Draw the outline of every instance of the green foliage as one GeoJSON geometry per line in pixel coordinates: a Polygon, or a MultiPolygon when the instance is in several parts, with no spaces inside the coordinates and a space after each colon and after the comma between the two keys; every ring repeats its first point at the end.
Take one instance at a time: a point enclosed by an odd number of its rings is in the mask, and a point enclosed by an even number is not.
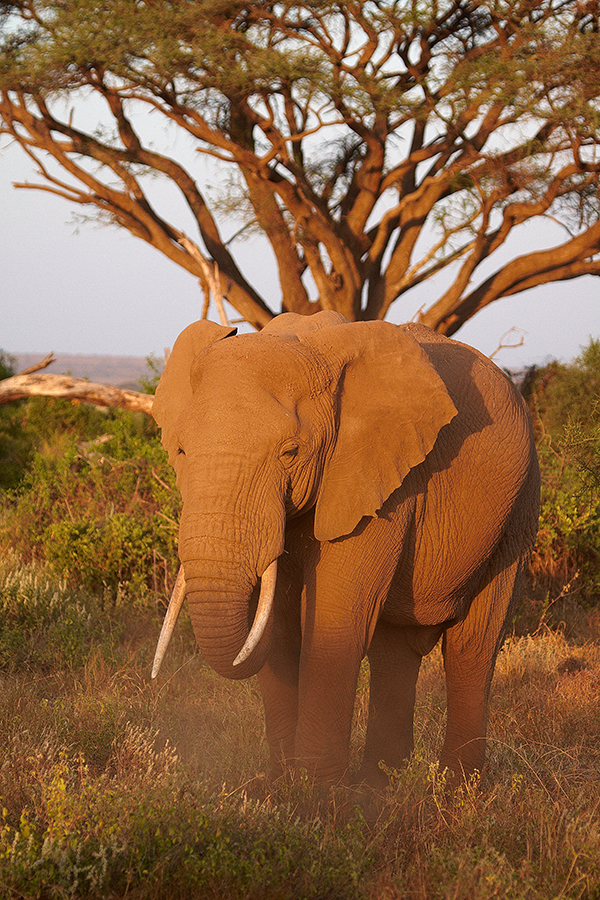
{"type": "MultiPolygon", "coordinates": [[[[149,439],[156,435],[156,429],[147,417],[140,415],[124,416],[112,409],[102,408],[75,400],[56,398],[33,397],[26,400],[0,405],[0,492],[17,488],[30,467],[37,452],[43,452],[49,447],[58,447],[62,441],[92,441],[113,430],[113,422],[127,421],[127,428],[141,440],[149,439]]],[[[145,393],[153,394],[161,374],[162,362],[149,355],[146,370],[140,379],[140,386],[145,393]]],[[[0,379],[14,374],[15,361],[0,350],[0,379]]]]}
{"type": "Polygon", "coordinates": [[[131,593],[160,588],[172,578],[176,560],[176,544],[179,497],[174,485],[174,478],[152,424],[144,415],[115,410],[105,413],[82,404],[73,407],[59,403],[47,409],[36,404],[27,412],[28,422],[39,422],[41,444],[19,486],[10,499],[3,526],[6,539],[26,560],[36,559],[48,562],[51,569],[74,584],[98,593],[107,592],[114,599],[125,583],[131,593]],[[80,428],[88,438],[82,442],[80,428]],[[50,409],[53,415],[43,416],[50,409]]]}
{"type": "Polygon", "coordinates": [[[19,568],[14,571],[0,570],[0,669],[11,672],[24,667],[51,671],[62,664],[70,667],[82,665],[89,652],[90,644],[94,641],[101,643],[103,634],[98,611],[67,592],[65,583],[56,583],[30,569],[19,568]]]}
{"type": "Polygon", "coordinates": [[[158,385],[164,366],[163,361],[158,359],[151,353],[146,359],[146,372],[140,377],[139,382],[143,392],[149,394],[154,394],[158,385]]]}
{"type": "Polygon", "coordinates": [[[37,398],[0,405],[0,491],[17,488],[38,450],[48,443],[55,443],[65,436],[85,436],[89,439],[97,437],[103,432],[110,413],[90,405],[64,399],[37,398]]]}
{"type": "Polygon", "coordinates": [[[582,602],[597,604],[600,600],[600,341],[592,339],[570,366],[553,362],[543,368],[529,370],[524,389],[532,414],[538,442],[538,451],[542,474],[542,497],[539,534],[533,560],[533,570],[546,591],[560,596],[575,593],[582,602]]]}
{"type": "Polygon", "coordinates": [[[16,363],[14,357],[11,356],[0,350],[0,380],[7,378],[15,374],[15,367],[16,363]]]}
{"type": "MultiPolygon", "coordinates": [[[[21,417],[17,412],[21,404],[0,405],[0,491],[4,488],[9,488],[16,485],[31,454],[31,443],[28,438],[23,432],[21,417]]],[[[0,350],[0,380],[7,378],[15,374],[15,360],[4,352],[0,350]]]]}
{"type": "Polygon", "coordinates": [[[370,855],[353,840],[354,832],[363,837],[364,829],[350,821],[337,835],[327,834],[323,822],[303,823],[286,810],[278,810],[244,799],[227,803],[227,796],[211,795],[190,785],[181,796],[181,780],[175,777],[177,757],[169,746],[160,752],[154,750],[154,733],[128,727],[113,748],[114,757],[128,768],[116,777],[101,779],[91,777],[83,759],[60,756],[41,781],[41,802],[36,816],[24,812],[14,825],[9,824],[6,808],[0,832],[0,870],[3,884],[22,897],[87,897],[125,896],[132,887],[138,891],[144,884],[144,896],[183,896],[245,898],[283,897],[314,898],[320,897],[357,898],[366,896],[360,882],[370,855]]]}
{"type": "MultiPolygon", "coordinates": [[[[96,592],[103,587],[114,590],[127,582],[132,593],[140,583],[147,583],[154,553],[174,549],[165,547],[158,530],[162,523],[152,519],[139,523],[123,512],[114,514],[100,521],[82,518],[72,521],[64,519],[49,526],[45,531],[43,540],[46,558],[54,570],[60,573],[71,573],[80,569],[82,586],[96,592]]],[[[162,555],[163,564],[166,558],[162,555]]]]}
{"type": "Polygon", "coordinates": [[[565,429],[578,425],[586,432],[600,426],[600,339],[591,338],[589,344],[581,349],[580,354],[570,365],[554,361],[541,368],[533,367],[528,370],[523,389],[525,396],[528,400],[539,436],[549,437],[551,441],[561,442],[565,435],[565,429]]]}

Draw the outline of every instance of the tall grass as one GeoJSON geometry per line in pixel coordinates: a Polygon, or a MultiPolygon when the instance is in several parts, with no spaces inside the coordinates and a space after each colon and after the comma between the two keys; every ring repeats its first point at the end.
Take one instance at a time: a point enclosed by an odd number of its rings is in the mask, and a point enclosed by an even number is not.
{"type": "MultiPolygon", "coordinates": [[[[542,630],[533,636],[511,639],[500,654],[491,702],[488,766],[482,777],[454,795],[447,791],[435,764],[444,728],[444,686],[441,656],[437,650],[424,661],[417,699],[415,757],[405,769],[390,773],[390,788],[381,796],[342,787],[323,793],[302,778],[270,786],[263,777],[266,760],[261,702],[254,682],[228,682],[213,674],[198,657],[188,621],[181,622],[158,684],[149,682],[148,673],[159,623],[153,603],[134,605],[129,597],[104,609],[98,599],[73,590],[40,567],[22,566],[10,556],[0,566],[0,896],[10,898],[261,898],[419,898],[600,898],[600,647],[591,642],[570,643],[561,632],[542,630]]],[[[353,764],[357,766],[365,726],[367,673],[364,669],[357,701],[353,742],[353,764]]]]}

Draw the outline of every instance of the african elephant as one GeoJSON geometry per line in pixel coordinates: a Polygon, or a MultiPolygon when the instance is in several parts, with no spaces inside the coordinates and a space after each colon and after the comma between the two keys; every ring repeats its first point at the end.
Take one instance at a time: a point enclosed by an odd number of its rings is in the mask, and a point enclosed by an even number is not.
{"type": "Polygon", "coordinates": [[[235,330],[202,320],[186,328],[176,341],[155,395],[154,413],[183,497],[179,550],[191,620],[204,659],[226,678],[243,678],[257,673],[264,705],[272,777],[288,766],[303,766],[321,782],[337,781],[348,773],[351,722],[361,660],[367,653],[370,667],[369,722],[359,780],[380,786],[386,777],[378,763],[397,768],[412,752],[415,690],[421,660],[442,637],[447,690],[447,729],[439,763],[460,778],[483,768],[488,697],[496,658],[521,588],[538,521],[539,471],[528,411],[508,377],[477,351],[416,324],[398,326],[380,321],[353,323],[328,310],[309,317],[283,313],[260,332],[235,336],[235,330]]]}

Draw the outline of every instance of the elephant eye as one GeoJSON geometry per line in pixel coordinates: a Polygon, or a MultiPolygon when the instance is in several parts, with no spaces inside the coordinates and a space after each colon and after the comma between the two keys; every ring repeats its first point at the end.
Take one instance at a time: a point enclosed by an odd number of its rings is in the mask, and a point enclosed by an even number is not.
{"type": "Polygon", "coordinates": [[[299,450],[298,444],[293,444],[284,447],[280,453],[280,457],[284,465],[288,466],[292,464],[297,457],[299,450]]]}
{"type": "Polygon", "coordinates": [[[177,455],[184,455],[185,457],[185,452],[181,446],[179,446],[177,450],[177,455]]]}

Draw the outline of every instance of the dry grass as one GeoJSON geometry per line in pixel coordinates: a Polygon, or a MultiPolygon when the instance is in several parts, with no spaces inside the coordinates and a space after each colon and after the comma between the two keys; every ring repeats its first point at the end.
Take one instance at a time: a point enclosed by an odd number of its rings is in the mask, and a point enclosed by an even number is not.
{"type": "MultiPolygon", "coordinates": [[[[340,788],[323,795],[302,778],[270,789],[263,776],[266,759],[261,702],[254,682],[226,682],[204,667],[195,649],[188,623],[179,629],[158,684],[149,683],[148,672],[159,622],[152,610],[133,610],[125,601],[109,615],[88,598],[71,596],[66,589],[24,569],[17,575],[21,592],[0,587],[0,648],[13,647],[20,665],[5,665],[0,678],[0,812],[0,896],[10,898],[276,898],[380,898],[384,900],[523,898],[599,898],[600,886],[600,645],[591,639],[576,644],[553,630],[510,640],[500,655],[491,704],[489,765],[480,780],[454,795],[447,792],[434,763],[444,729],[444,686],[441,656],[437,650],[423,662],[417,702],[415,757],[407,768],[391,775],[390,789],[381,797],[340,788]],[[66,605],[80,605],[70,644],[55,623],[66,605]],[[35,606],[38,618],[33,625],[26,613],[35,606]],[[38,620],[45,610],[49,620],[45,629],[38,620]]],[[[366,670],[357,703],[352,759],[356,765],[365,724],[366,670]]]]}

